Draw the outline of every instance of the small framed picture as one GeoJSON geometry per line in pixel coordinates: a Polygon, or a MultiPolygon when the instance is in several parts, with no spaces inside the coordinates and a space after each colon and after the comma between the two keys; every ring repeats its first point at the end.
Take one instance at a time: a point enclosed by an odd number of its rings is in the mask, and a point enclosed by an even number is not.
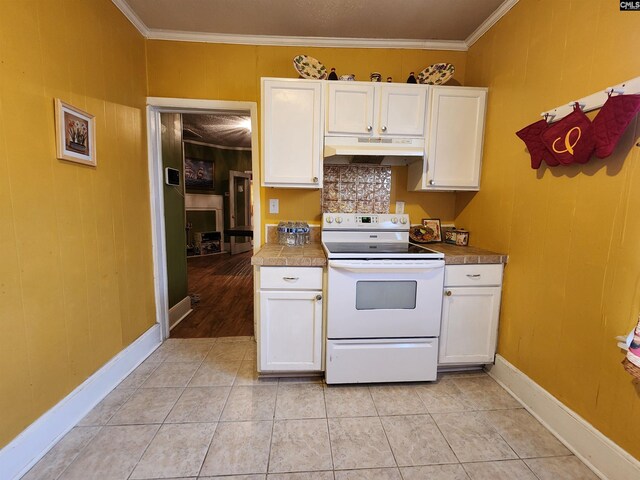
{"type": "Polygon", "coordinates": [[[184,162],[184,172],[185,186],[187,189],[202,190],[214,190],[215,186],[214,166],[214,162],[212,161],[203,160],[185,157],[184,162]]]}
{"type": "Polygon", "coordinates": [[[96,166],[95,130],[95,123],[94,116],[60,100],[55,98],[55,114],[56,136],[57,158],[87,165],[96,166]]]}
{"type": "Polygon", "coordinates": [[[440,219],[433,219],[422,219],[422,225],[427,231],[430,237],[431,237],[430,242],[442,242],[442,235],[440,219]]]}

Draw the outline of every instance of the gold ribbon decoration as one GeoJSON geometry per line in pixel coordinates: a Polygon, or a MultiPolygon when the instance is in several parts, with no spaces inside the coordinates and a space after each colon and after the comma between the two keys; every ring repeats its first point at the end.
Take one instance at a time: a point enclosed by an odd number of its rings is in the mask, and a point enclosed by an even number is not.
{"type": "Polygon", "coordinates": [[[563,137],[559,137],[555,139],[552,145],[552,148],[554,152],[562,154],[563,153],[568,153],[573,156],[574,154],[574,148],[577,144],[581,137],[581,128],[576,126],[570,129],[564,137],[565,150],[558,150],[556,147],[556,143],[563,137]],[[578,134],[573,143],[572,144],[570,138],[573,131],[576,131],[577,129],[578,134]]]}

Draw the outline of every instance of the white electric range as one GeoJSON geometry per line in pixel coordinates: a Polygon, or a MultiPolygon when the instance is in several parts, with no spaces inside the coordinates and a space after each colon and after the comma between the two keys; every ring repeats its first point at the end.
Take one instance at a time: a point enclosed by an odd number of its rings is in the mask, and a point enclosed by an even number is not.
{"type": "Polygon", "coordinates": [[[427,381],[436,379],[444,273],[444,254],[409,242],[409,215],[375,214],[357,214],[323,214],[322,231],[322,244],[328,258],[326,383],[357,383],[427,381]]]}

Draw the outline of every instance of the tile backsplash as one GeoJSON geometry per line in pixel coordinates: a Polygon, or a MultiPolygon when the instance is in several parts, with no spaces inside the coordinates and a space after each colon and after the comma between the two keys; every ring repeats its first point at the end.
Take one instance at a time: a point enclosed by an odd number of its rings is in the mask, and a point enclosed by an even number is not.
{"type": "Polygon", "coordinates": [[[333,213],[337,212],[348,213],[389,213],[391,184],[391,168],[383,166],[361,165],[352,165],[325,165],[321,203],[322,213],[333,213]]]}

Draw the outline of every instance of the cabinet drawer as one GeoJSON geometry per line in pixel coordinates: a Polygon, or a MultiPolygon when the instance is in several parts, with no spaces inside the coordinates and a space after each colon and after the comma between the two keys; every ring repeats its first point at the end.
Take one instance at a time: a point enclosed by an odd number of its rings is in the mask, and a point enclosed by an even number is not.
{"type": "Polygon", "coordinates": [[[406,382],[415,381],[432,381],[436,379],[437,372],[438,338],[424,338],[420,339],[377,339],[355,340],[327,340],[327,351],[326,384],[354,383],[406,382]]]}
{"type": "Polygon", "coordinates": [[[445,269],[444,287],[454,286],[499,286],[502,282],[503,264],[482,264],[480,265],[447,265],[445,269]]]}
{"type": "Polygon", "coordinates": [[[322,290],[322,268],[310,267],[261,267],[260,272],[260,289],[305,290],[322,290]]]}

